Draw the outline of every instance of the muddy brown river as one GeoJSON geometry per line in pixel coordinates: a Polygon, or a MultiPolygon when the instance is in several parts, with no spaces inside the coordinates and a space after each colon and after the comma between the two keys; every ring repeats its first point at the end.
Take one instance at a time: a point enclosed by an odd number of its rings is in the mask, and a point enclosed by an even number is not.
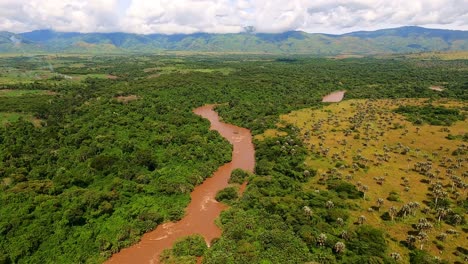
{"type": "Polygon", "coordinates": [[[242,128],[234,125],[221,122],[218,115],[213,109],[216,105],[207,105],[194,109],[194,113],[207,119],[211,122],[211,130],[216,130],[233,145],[232,161],[219,167],[210,178],[208,178],[200,185],[195,188],[191,194],[191,201],[186,210],[185,216],[179,222],[171,222],[160,225],[154,230],[144,234],[140,242],[113,255],[106,263],[109,264],[134,264],[159,263],[159,257],[164,249],[171,248],[174,242],[178,239],[189,235],[198,234],[202,235],[208,244],[215,238],[221,236],[221,230],[215,225],[214,221],[227,206],[215,200],[215,196],[218,191],[228,186],[228,180],[233,169],[240,168],[249,172],[253,172],[255,164],[254,149],[251,133],[248,129],[242,128]]]}

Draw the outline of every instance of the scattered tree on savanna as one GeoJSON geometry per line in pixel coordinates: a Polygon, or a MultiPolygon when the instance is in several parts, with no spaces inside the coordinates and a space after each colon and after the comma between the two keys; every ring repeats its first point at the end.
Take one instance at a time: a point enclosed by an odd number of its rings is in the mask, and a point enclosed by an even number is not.
{"type": "Polygon", "coordinates": [[[303,210],[306,216],[308,216],[310,218],[312,215],[312,211],[310,207],[309,206],[305,206],[304,205],[303,210]]]}
{"type": "Polygon", "coordinates": [[[402,259],[400,254],[396,252],[392,252],[390,255],[391,258],[396,261],[400,261],[402,259]]]}
{"type": "Polygon", "coordinates": [[[428,236],[426,232],[422,231],[420,231],[417,236],[417,240],[419,241],[420,245],[420,250],[423,250],[423,248],[425,244],[428,240],[428,236]]]}
{"type": "Polygon", "coordinates": [[[325,244],[327,240],[327,235],[323,233],[321,233],[317,238],[317,244],[321,247],[325,246],[325,244]]]}
{"type": "Polygon", "coordinates": [[[412,235],[408,235],[406,239],[406,244],[407,244],[409,248],[413,248],[417,240],[417,237],[416,237],[412,235]]]}
{"type": "Polygon", "coordinates": [[[339,254],[343,253],[345,249],[345,245],[344,243],[339,241],[340,242],[336,242],[333,248],[335,252],[339,254]]]}
{"type": "Polygon", "coordinates": [[[436,213],[438,220],[439,224],[442,218],[443,219],[452,211],[448,208],[449,209],[445,208],[442,208],[440,207],[436,209],[436,213]]]}
{"type": "Polygon", "coordinates": [[[366,218],[364,215],[362,215],[358,217],[357,222],[358,225],[361,225],[365,223],[367,219],[366,218]]]}
{"type": "Polygon", "coordinates": [[[397,207],[393,206],[391,208],[390,206],[388,213],[392,221],[394,221],[395,215],[396,217],[399,211],[397,207]]]}
{"type": "Polygon", "coordinates": [[[337,225],[339,226],[343,226],[344,224],[344,220],[342,219],[344,218],[338,217],[336,220],[337,225]]]}
{"type": "Polygon", "coordinates": [[[382,198],[378,198],[376,202],[378,208],[380,209],[384,203],[384,199],[382,198]]]}

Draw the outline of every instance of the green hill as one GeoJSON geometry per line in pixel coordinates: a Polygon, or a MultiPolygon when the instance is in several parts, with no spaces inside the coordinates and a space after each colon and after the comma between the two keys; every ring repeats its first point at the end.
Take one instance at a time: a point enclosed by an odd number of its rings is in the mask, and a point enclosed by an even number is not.
{"type": "Polygon", "coordinates": [[[245,32],[232,34],[214,34],[204,33],[167,35],[159,34],[142,35],[127,33],[92,33],[58,32],[47,30],[40,30],[18,34],[6,32],[0,32],[0,52],[23,52],[27,51],[44,52],[104,52],[112,53],[174,51],[217,52],[287,53],[325,55],[354,54],[409,53],[415,52],[468,50],[468,31],[433,29],[418,27],[402,27],[400,28],[354,32],[341,35],[314,34],[297,31],[292,31],[275,34],[245,32]]]}

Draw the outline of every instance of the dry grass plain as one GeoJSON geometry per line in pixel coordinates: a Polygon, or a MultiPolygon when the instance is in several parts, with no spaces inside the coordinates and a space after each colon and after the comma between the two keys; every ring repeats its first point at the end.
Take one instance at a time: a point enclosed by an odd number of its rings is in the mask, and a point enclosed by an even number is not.
{"type": "MultiPolygon", "coordinates": [[[[366,223],[387,231],[387,239],[391,252],[398,252],[402,257],[403,262],[409,262],[409,249],[404,245],[408,235],[418,236],[418,232],[415,228],[421,218],[425,218],[432,226],[425,230],[429,238],[416,241],[415,247],[422,247],[434,256],[452,263],[458,261],[463,262],[465,256],[459,251],[467,250],[467,227],[465,219],[458,224],[449,224],[443,221],[457,214],[464,219],[466,215],[466,205],[467,143],[463,138],[468,132],[468,121],[459,121],[448,127],[424,124],[417,126],[407,120],[405,116],[396,113],[392,110],[404,105],[426,105],[429,99],[390,99],[388,100],[349,100],[334,104],[329,104],[318,110],[304,109],[281,116],[280,126],[289,123],[299,128],[303,140],[309,151],[306,165],[317,170],[317,176],[311,179],[304,187],[310,189],[326,189],[325,180],[332,178],[340,178],[356,185],[360,190],[365,192],[364,198],[358,202],[360,210],[351,211],[351,221],[356,221],[362,214],[366,219],[366,223]],[[415,209],[406,216],[395,216],[393,220],[383,217],[393,207],[403,214],[402,208],[412,202],[415,209]],[[442,198],[438,198],[438,205],[434,204],[433,186],[438,182],[442,187],[442,198]],[[457,148],[466,150],[461,155],[451,155],[457,148]],[[447,212],[440,222],[438,216],[443,213],[439,208],[446,208],[447,212]],[[442,233],[447,234],[444,242],[437,238],[442,233]],[[414,169],[429,166],[428,171],[418,171],[414,169]],[[451,140],[447,139],[449,134],[456,137],[451,140]],[[379,207],[376,201],[380,198],[382,203],[379,207]],[[395,199],[390,198],[392,192],[395,199]]],[[[435,106],[459,109],[466,116],[467,102],[448,100],[429,102],[435,106]]],[[[266,133],[257,137],[281,136],[278,131],[268,129],[266,133]]]]}

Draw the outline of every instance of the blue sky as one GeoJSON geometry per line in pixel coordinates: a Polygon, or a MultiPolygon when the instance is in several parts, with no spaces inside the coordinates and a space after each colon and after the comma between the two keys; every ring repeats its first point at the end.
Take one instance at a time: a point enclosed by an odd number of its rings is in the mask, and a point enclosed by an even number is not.
{"type": "Polygon", "coordinates": [[[0,0],[0,31],[23,32],[38,29],[51,29],[59,31],[102,32],[163,33],[167,34],[204,32],[215,33],[234,33],[243,31],[245,27],[252,26],[259,32],[275,33],[293,30],[300,30],[313,33],[342,33],[360,30],[371,30],[409,25],[415,25],[425,27],[468,30],[468,0],[322,0],[151,0],[0,0]]]}

